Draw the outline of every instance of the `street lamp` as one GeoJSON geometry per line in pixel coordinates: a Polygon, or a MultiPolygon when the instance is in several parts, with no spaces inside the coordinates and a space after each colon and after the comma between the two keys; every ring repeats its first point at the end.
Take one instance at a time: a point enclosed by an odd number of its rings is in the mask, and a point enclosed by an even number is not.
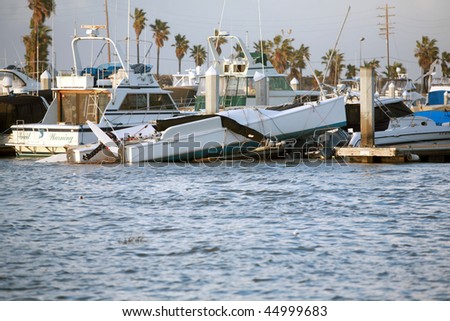
{"type": "Polygon", "coordinates": [[[362,43],[365,39],[366,38],[362,37],[360,39],[360,60],[359,65],[361,69],[362,61],[362,43]]]}

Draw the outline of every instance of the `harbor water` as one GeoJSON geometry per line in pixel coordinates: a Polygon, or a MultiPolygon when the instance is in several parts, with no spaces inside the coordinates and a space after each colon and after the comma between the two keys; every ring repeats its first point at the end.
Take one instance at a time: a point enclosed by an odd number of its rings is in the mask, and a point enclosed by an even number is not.
{"type": "Polygon", "coordinates": [[[0,158],[0,300],[450,300],[450,220],[449,209],[450,165],[437,163],[385,164],[290,163],[282,162],[265,163],[233,162],[202,164],[163,164],[124,166],[41,164],[32,159],[0,158]]]}

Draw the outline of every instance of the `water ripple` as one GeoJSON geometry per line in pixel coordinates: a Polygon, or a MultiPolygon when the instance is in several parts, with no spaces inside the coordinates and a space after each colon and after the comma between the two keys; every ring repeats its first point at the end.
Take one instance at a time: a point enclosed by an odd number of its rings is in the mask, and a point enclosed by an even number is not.
{"type": "Polygon", "coordinates": [[[227,163],[221,166],[195,165],[141,166],[74,166],[59,164],[35,164],[34,160],[2,159],[0,163],[2,178],[0,218],[0,299],[7,300],[449,300],[448,283],[450,276],[450,219],[446,211],[450,171],[446,164],[362,165],[332,165],[313,167],[303,164],[286,166],[282,164],[258,165],[227,163]]]}

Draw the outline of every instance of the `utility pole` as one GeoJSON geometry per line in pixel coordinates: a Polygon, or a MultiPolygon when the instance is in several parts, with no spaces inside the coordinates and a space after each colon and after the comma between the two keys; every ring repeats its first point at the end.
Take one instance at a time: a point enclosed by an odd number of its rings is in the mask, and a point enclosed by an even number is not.
{"type": "Polygon", "coordinates": [[[379,23],[380,27],[380,31],[379,35],[385,37],[386,39],[387,64],[387,69],[388,79],[391,78],[390,71],[390,62],[389,41],[389,35],[393,34],[390,29],[394,29],[394,28],[389,21],[389,17],[392,17],[396,15],[391,14],[390,16],[389,11],[389,9],[394,9],[395,7],[394,6],[390,6],[386,3],[385,7],[379,7],[376,9],[380,9],[385,11],[386,12],[382,15],[377,16],[385,19],[384,23],[379,23]]]}

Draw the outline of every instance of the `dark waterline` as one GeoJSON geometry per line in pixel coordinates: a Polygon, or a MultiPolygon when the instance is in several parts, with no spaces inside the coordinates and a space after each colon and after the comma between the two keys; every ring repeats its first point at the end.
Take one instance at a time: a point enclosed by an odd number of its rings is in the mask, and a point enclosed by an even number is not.
{"type": "Polygon", "coordinates": [[[237,163],[153,166],[78,166],[59,164],[38,164],[32,159],[0,159],[0,224],[0,300],[450,300],[450,218],[448,213],[450,178],[449,164],[357,165],[308,166],[304,164],[245,164],[237,163]]]}

